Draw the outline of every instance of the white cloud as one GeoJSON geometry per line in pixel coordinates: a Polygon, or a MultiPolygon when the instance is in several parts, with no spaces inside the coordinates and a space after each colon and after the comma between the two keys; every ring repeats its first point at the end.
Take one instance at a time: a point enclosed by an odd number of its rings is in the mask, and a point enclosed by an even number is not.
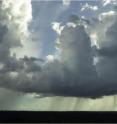
{"type": "Polygon", "coordinates": [[[103,0],[103,6],[106,6],[111,4],[112,5],[116,5],[117,3],[117,1],[115,0],[103,0]]]}
{"type": "Polygon", "coordinates": [[[96,33],[93,33],[90,35],[91,41],[92,44],[90,45],[95,46],[99,47],[97,41],[98,43],[98,37],[96,33]]]}
{"type": "Polygon", "coordinates": [[[96,11],[98,10],[98,6],[94,6],[90,5],[87,3],[83,5],[81,3],[82,6],[81,11],[85,11],[89,10],[96,11]]]}
{"type": "Polygon", "coordinates": [[[112,22],[110,21],[114,22],[112,21],[114,19],[115,21],[115,17],[116,13],[115,11],[110,11],[102,13],[99,15],[99,19],[100,21],[104,20],[102,21],[107,20],[108,22],[112,22]]]}
{"type": "Polygon", "coordinates": [[[47,58],[47,62],[53,62],[54,60],[54,56],[53,55],[49,55],[45,58],[47,58]]]}
{"type": "Polygon", "coordinates": [[[60,35],[62,30],[63,30],[64,26],[59,26],[62,24],[58,22],[53,22],[52,24],[52,28],[55,32],[56,31],[57,34],[60,35]]]}
{"type": "Polygon", "coordinates": [[[68,6],[70,5],[71,1],[72,0],[63,0],[63,5],[68,6]]]}
{"type": "Polygon", "coordinates": [[[32,19],[32,9],[31,0],[18,0],[17,2],[14,0],[4,0],[2,3],[2,7],[0,9],[0,14],[1,18],[0,20],[1,24],[6,26],[8,30],[4,37],[4,42],[6,42],[9,47],[11,54],[16,53],[17,58],[22,57],[25,55],[30,56],[35,55],[33,56],[37,56],[39,55],[39,51],[37,51],[38,47],[37,42],[31,41],[31,34],[28,29],[28,26],[32,19]]]}
{"type": "Polygon", "coordinates": [[[74,29],[77,25],[71,22],[68,22],[67,25],[69,27],[73,27],[74,29]]]}

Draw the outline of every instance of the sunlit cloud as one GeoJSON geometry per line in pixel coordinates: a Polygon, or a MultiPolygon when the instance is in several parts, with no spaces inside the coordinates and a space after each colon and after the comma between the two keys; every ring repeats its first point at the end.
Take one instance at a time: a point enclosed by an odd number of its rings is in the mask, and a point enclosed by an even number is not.
{"type": "Polygon", "coordinates": [[[81,11],[88,11],[86,10],[97,11],[98,10],[98,6],[94,5],[96,6],[90,5],[87,3],[83,5],[82,6],[81,11]]]}

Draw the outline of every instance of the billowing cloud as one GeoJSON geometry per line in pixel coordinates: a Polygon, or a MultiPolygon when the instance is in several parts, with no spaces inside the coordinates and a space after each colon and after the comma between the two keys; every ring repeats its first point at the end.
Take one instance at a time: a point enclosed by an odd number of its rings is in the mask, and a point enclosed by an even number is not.
{"type": "MultiPolygon", "coordinates": [[[[31,58],[27,57],[27,54],[20,59],[17,59],[17,51],[11,58],[10,53],[10,48],[12,47],[9,47],[7,56],[6,57],[6,62],[1,72],[1,86],[18,90],[25,92],[35,92],[39,93],[40,92],[46,93],[47,92],[54,94],[67,95],[82,95],[87,96],[87,91],[88,93],[89,89],[84,93],[79,89],[81,88],[85,89],[84,85],[87,81],[87,83],[91,82],[92,83],[96,77],[96,73],[95,68],[93,65],[93,60],[90,43],[90,40],[87,33],[85,31],[84,27],[81,25],[76,23],[80,19],[76,16],[71,15],[70,20],[71,23],[77,25],[74,27],[73,25],[73,27],[67,24],[63,30],[62,29],[61,34],[59,34],[58,38],[60,42],[59,48],[61,52],[60,55],[60,60],[54,60],[52,55],[47,56],[49,62],[51,60],[51,64],[50,62],[41,67],[35,62],[39,59],[32,57],[31,58]],[[79,91],[75,89],[74,93],[72,89],[76,88],[74,87],[78,87],[79,91]],[[87,64],[83,62],[87,59],[87,64]],[[66,93],[64,90],[65,88],[67,91],[66,93]],[[67,83],[68,81],[69,79],[69,83],[67,83]],[[79,39],[78,41],[76,40],[79,39]],[[85,79],[84,77],[85,74],[85,79]]],[[[57,30],[57,26],[55,24],[53,29],[57,30]]],[[[25,45],[21,42],[22,40],[18,42],[23,46],[25,45]]],[[[25,33],[29,33],[27,28],[25,33]]],[[[24,37],[25,38],[24,42],[26,42],[26,38],[24,37]]],[[[6,41],[4,38],[3,42],[6,41]]],[[[13,39],[14,43],[16,40],[13,39]]],[[[18,32],[14,32],[14,34],[16,33],[18,32]]],[[[28,23],[27,21],[26,26],[28,23]]]]}
{"type": "MultiPolygon", "coordinates": [[[[93,27],[89,20],[82,19],[76,15],[71,15],[65,25],[61,27],[60,23],[53,23],[52,28],[58,33],[57,38],[56,47],[59,52],[59,58],[56,58],[56,55],[47,55],[47,62],[43,61],[43,59],[38,58],[38,54],[37,52],[39,48],[36,42],[31,40],[31,34],[28,28],[28,26],[32,18],[32,12],[31,1],[27,0],[22,0],[18,3],[16,3],[12,0],[3,0],[0,10],[0,26],[3,31],[0,31],[1,38],[0,45],[0,80],[0,86],[12,89],[19,91],[33,93],[42,93],[55,95],[68,96],[96,97],[116,93],[117,90],[116,85],[116,48],[116,39],[117,17],[115,11],[111,11],[100,14],[93,27]],[[94,56],[98,57],[98,62],[94,65],[94,56]],[[92,46],[95,46],[95,51],[96,55],[95,56],[92,46]],[[87,28],[84,27],[87,26],[87,28]]],[[[90,9],[93,7],[89,7],[90,9]]]]}
{"type": "MultiPolygon", "coordinates": [[[[31,40],[31,34],[28,29],[29,23],[31,22],[32,18],[32,10],[31,1],[29,0],[20,0],[17,2],[15,2],[15,0],[5,0],[1,2],[0,11],[0,31],[0,59],[1,65],[3,65],[0,71],[1,83],[4,83],[4,80],[5,76],[9,76],[8,77],[6,80],[6,84],[5,84],[7,87],[7,81],[10,80],[15,79],[18,75],[19,77],[20,72],[26,71],[28,69],[32,70],[32,68],[38,68],[31,64],[30,64],[25,61],[21,59],[21,60],[18,58],[25,58],[25,56],[33,56],[33,58],[38,55],[40,54],[35,52],[37,52],[37,43],[31,40]],[[30,66],[30,67],[28,66],[29,64],[30,66]],[[11,78],[12,77],[14,78],[11,78]]],[[[34,61],[32,60],[31,60],[32,62],[34,61]]]]}
{"type": "Polygon", "coordinates": [[[37,50],[36,52],[37,47],[37,43],[33,41],[32,43],[31,39],[31,35],[29,31],[28,30],[28,26],[31,21],[32,17],[32,12],[31,1],[29,0],[23,0],[25,1],[20,0],[17,2],[14,1],[16,0],[10,1],[12,0],[7,1],[5,0],[3,1],[2,2],[2,7],[0,9],[0,14],[1,18],[0,20],[1,26],[4,26],[7,30],[7,32],[5,33],[3,41],[7,43],[5,43],[9,48],[10,54],[16,53],[17,55],[17,57],[23,57],[25,54],[29,56],[38,54],[37,50]],[[35,49],[35,51],[33,52],[28,52],[31,51],[35,49]]]}

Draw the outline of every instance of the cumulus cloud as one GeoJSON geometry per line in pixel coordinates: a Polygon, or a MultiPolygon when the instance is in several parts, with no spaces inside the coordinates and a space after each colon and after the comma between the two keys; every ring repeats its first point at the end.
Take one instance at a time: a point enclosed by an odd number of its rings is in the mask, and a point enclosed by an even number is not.
{"type": "Polygon", "coordinates": [[[30,39],[31,34],[29,31],[28,26],[32,18],[32,12],[31,1],[27,0],[22,0],[18,3],[16,3],[12,0],[4,0],[0,9],[0,26],[3,31],[0,31],[1,38],[0,45],[0,79],[0,86],[24,92],[30,92],[51,94],[56,95],[69,96],[96,97],[116,93],[117,90],[116,85],[116,56],[116,38],[117,19],[116,12],[112,11],[107,12],[99,14],[98,20],[93,27],[88,19],[82,19],[76,15],[71,15],[67,23],[63,26],[60,25],[60,23],[56,22],[53,23],[52,28],[58,33],[57,38],[56,47],[59,52],[59,59],[56,59],[56,55],[47,55],[47,62],[41,59],[36,56],[35,48],[37,51],[37,44],[30,39]],[[94,52],[92,46],[95,46],[95,51],[98,62],[94,65],[94,52]],[[87,26],[87,28],[84,27],[87,26]]]}
{"type": "Polygon", "coordinates": [[[28,30],[28,26],[31,21],[32,17],[32,12],[31,1],[29,0],[27,0],[15,2],[15,0],[11,1],[11,0],[8,1],[4,0],[2,3],[2,7],[0,9],[0,13],[1,19],[0,21],[2,26],[6,26],[7,30],[7,32],[6,32],[3,40],[4,40],[9,48],[10,54],[16,53],[17,55],[17,57],[23,57],[25,54],[29,56],[34,55],[34,56],[37,55],[37,50],[36,52],[37,47],[37,43],[31,41],[31,35],[29,31],[28,30]],[[28,51],[32,51],[33,48],[34,52],[30,52],[28,51]]]}
{"type": "MultiPolygon", "coordinates": [[[[35,68],[31,66],[33,65],[31,63],[31,65],[27,67],[27,65],[30,63],[26,63],[26,61],[18,59],[19,58],[25,58],[25,54],[27,57],[33,55],[33,58],[31,58],[32,63],[33,63],[34,57],[37,56],[34,48],[36,48],[38,43],[31,41],[31,34],[28,29],[28,26],[31,21],[32,17],[32,12],[31,1],[29,0],[20,0],[17,2],[14,1],[16,0],[5,0],[1,2],[0,11],[0,52],[0,58],[1,65],[3,65],[0,71],[0,76],[4,78],[1,78],[1,83],[5,82],[3,81],[6,75],[7,76],[9,77],[6,80],[10,80],[10,77],[16,77],[18,76],[20,72],[26,71],[26,68],[35,68]],[[14,74],[18,73],[17,74],[17,75],[14,74]]],[[[5,86],[6,84],[7,86],[7,81],[6,82],[5,86]]]]}
{"type": "MultiPolygon", "coordinates": [[[[25,92],[44,92],[44,93],[48,92],[54,94],[58,94],[75,95],[75,93],[71,94],[73,90],[70,91],[71,87],[72,89],[78,85],[79,89],[84,86],[84,82],[93,82],[94,79],[92,79],[92,74],[96,73],[95,70],[94,66],[92,64],[92,58],[91,53],[90,40],[86,32],[85,31],[83,26],[78,26],[74,27],[67,25],[61,29],[59,23],[54,23],[53,28],[55,30],[61,30],[61,34],[59,31],[58,39],[60,42],[59,48],[61,52],[60,53],[60,60],[54,59],[54,55],[48,55],[47,57],[48,63],[43,66],[40,66],[39,63],[37,65],[38,58],[32,57],[28,57],[28,56],[25,51],[26,55],[19,59],[17,57],[17,52],[13,54],[13,56],[10,55],[11,49],[12,47],[18,49],[15,47],[19,47],[26,46],[22,43],[25,42],[29,42],[26,40],[30,38],[30,33],[28,30],[28,23],[30,22],[31,18],[31,12],[30,10],[30,14],[28,13],[30,16],[29,20],[25,21],[25,31],[23,28],[22,30],[23,26],[20,30],[18,29],[16,30],[14,27],[14,25],[18,18],[17,17],[15,13],[15,18],[13,22],[12,22],[8,22],[11,21],[7,19],[3,22],[8,21],[5,25],[6,25],[8,29],[6,30],[10,31],[12,27],[15,30],[11,31],[13,32],[12,36],[18,35],[20,39],[17,40],[12,38],[13,43],[13,45],[15,44],[17,45],[13,46],[10,44],[9,49],[7,47],[6,52],[6,56],[4,61],[4,67],[1,71],[1,86],[18,90],[25,92]],[[23,30],[24,32],[24,36],[23,38],[21,34],[18,33],[22,31],[23,30]],[[86,58],[87,60],[87,65],[83,62],[86,58]],[[10,23],[11,23],[11,27],[8,27],[10,23]],[[79,41],[75,40],[79,38],[79,41]],[[86,76],[86,73],[90,74],[86,76]],[[82,75],[85,75],[85,79],[83,78],[84,76],[82,75]],[[66,91],[66,93],[64,89],[68,90],[66,91]],[[81,49],[85,49],[84,51],[81,49]],[[19,44],[16,44],[18,42],[19,44]],[[76,48],[79,47],[79,49],[76,48]]],[[[69,22],[75,23],[78,19],[79,20],[77,16],[75,16],[71,15],[69,22]]],[[[9,43],[7,40],[9,38],[11,38],[9,34],[6,39],[3,39],[3,45],[6,41],[9,43]]],[[[19,21],[18,25],[17,23],[16,24],[17,27],[21,25],[19,21]]],[[[75,90],[77,96],[80,92],[81,96],[82,94],[80,90],[78,94],[75,90]]],[[[5,2],[3,0],[3,8],[6,8],[4,7],[5,2]]],[[[11,9],[12,10],[10,5],[14,3],[9,4],[9,9],[11,9]]],[[[30,4],[32,4],[28,1],[28,5],[31,7],[30,4]]],[[[8,13],[10,14],[8,15],[12,17],[12,13],[8,13]]],[[[27,4],[27,3],[26,3],[22,1],[22,4],[27,4]]],[[[4,12],[7,10],[3,10],[0,12],[4,12]]],[[[3,55],[3,52],[0,54],[3,55]]],[[[6,37],[7,33],[5,33],[6,37]]],[[[22,18],[25,19],[25,17],[22,18]]],[[[18,9],[17,12],[18,14],[18,9]]]]}

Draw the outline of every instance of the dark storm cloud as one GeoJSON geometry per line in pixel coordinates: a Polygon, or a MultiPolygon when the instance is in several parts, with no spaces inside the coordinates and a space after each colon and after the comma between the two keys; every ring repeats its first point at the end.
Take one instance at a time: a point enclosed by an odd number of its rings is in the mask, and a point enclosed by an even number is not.
{"type": "Polygon", "coordinates": [[[6,26],[0,25],[1,26],[0,29],[0,42],[2,42],[4,35],[4,33],[5,35],[7,31],[7,27],[6,26]]]}
{"type": "Polygon", "coordinates": [[[116,57],[117,57],[117,46],[112,46],[114,47],[103,47],[99,49],[96,50],[96,52],[98,55],[99,56],[103,56],[111,58],[116,57]]]}
{"type": "Polygon", "coordinates": [[[23,56],[25,57],[21,59],[26,62],[26,61],[29,62],[37,61],[44,62],[44,60],[40,58],[32,57],[23,56]]]}
{"type": "Polygon", "coordinates": [[[115,20],[114,24],[111,25],[105,33],[107,40],[107,44],[105,43],[104,45],[106,46],[104,46],[99,49],[97,49],[97,53],[100,57],[101,56],[109,57],[109,59],[114,58],[112,57],[117,58],[117,42],[116,41],[117,37],[116,33],[117,35],[117,20],[115,20]]]}
{"type": "Polygon", "coordinates": [[[116,71],[117,65],[116,66],[117,58],[117,43],[116,41],[117,37],[116,32],[117,28],[116,23],[117,25],[117,17],[116,12],[111,11],[104,13],[102,13],[103,17],[103,19],[101,21],[101,23],[98,23],[98,29],[97,27],[95,32],[99,32],[97,34],[98,38],[99,48],[96,49],[96,53],[97,55],[98,61],[96,65],[96,69],[99,76],[99,77],[104,80],[102,81],[104,86],[103,87],[100,91],[102,91],[104,95],[109,94],[111,94],[110,95],[115,93],[115,95],[117,90],[116,86],[117,87],[116,83],[117,79],[117,69],[116,71]],[[103,27],[101,31],[100,29],[100,24],[102,28],[103,27]],[[108,21],[107,19],[108,17],[108,21]],[[104,88],[105,86],[105,90],[104,88]]]}
{"type": "MultiPolygon", "coordinates": [[[[10,58],[10,62],[9,60],[5,65],[4,69],[6,68],[7,70],[5,74],[2,74],[3,77],[2,84],[3,85],[8,88],[8,87],[13,89],[18,90],[25,92],[35,92],[40,93],[38,92],[46,93],[46,92],[54,95],[77,96],[91,96],[91,94],[86,94],[96,87],[93,84],[96,79],[97,81],[97,77],[95,68],[93,65],[93,59],[91,47],[90,43],[90,39],[83,26],[79,26],[73,27],[66,26],[61,33],[60,37],[59,38],[61,45],[60,43],[60,48],[62,52],[61,55],[61,59],[64,63],[61,63],[57,60],[51,63],[46,64],[43,68],[37,65],[34,62],[38,60],[38,58],[30,57],[30,58],[26,56],[18,61],[15,57],[15,56],[10,58]],[[13,77],[12,77],[11,72],[19,73],[13,77]],[[88,88],[86,84],[90,85],[93,85],[88,88]]],[[[75,21],[76,19],[77,15],[76,17],[75,15],[75,21]]],[[[72,20],[73,22],[73,17],[72,20]]]]}

